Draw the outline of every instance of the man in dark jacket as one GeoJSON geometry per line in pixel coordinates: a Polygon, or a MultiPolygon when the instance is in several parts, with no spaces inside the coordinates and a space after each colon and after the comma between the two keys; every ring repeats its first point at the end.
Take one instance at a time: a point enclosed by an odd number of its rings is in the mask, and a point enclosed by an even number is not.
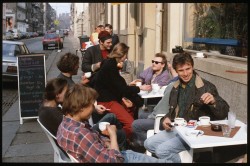
{"type": "Polygon", "coordinates": [[[172,160],[176,162],[181,162],[179,153],[189,149],[189,147],[178,135],[175,130],[171,131],[171,122],[177,117],[183,118],[187,121],[191,120],[197,120],[201,116],[209,116],[213,120],[221,120],[226,118],[229,111],[229,106],[225,100],[220,97],[216,88],[213,84],[206,80],[202,78],[195,72],[193,67],[194,63],[192,58],[190,54],[184,52],[178,54],[174,56],[173,63],[173,67],[176,71],[180,79],[173,83],[174,84],[172,89],[170,93],[169,106],[169,111],[164,118],[162,124],[165,130],[160,132],[153,136],[147,139],[144,143],[145,148],[151,152],[156,154],[160,158],[167,158],[172,160]]]}
{"type": "Polygon", "coordinates": [[[109,54],[112,44],[112,36],[106,31],[101,31],[98,36],[99,40],[99,44],[88,48],[86,51],[82,61],[82,71],[85,72],[92,72],[92,76],[90,79],[89,86],[93,87],[95,72],[99,70],[100,66],[102,60],[107,58],[108,53],[109,54]]]}
{"type": "Polygon", "coordinates": [[[112,37],[112,44],[111,49],[112,51],[114,47],[118,42],[119,44],[119,37],[115,34],[113,32],[113,28],[111,24],[105,24],[105,30],[109,32],[112,37]]]}

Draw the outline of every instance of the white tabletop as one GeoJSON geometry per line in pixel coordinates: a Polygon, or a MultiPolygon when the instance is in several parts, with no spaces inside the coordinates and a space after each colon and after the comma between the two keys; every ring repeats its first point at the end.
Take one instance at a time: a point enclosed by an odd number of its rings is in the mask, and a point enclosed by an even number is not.
{"type": "Polygon", "coordinates": [[[151,91],[147,92],[149,91],[142,91],[142,90],[137,94],[139,95],[143,98],[146,98],[144,99],[148,98],[152,98],[163,97],[164,96],[164,92],[167,86],[162,86],[159,91],[155,93],[156,92],[151,91]]]}
{"type": "MultiPolygon", "coordinates": [[[[180,136],[190,147],[191,148],[195,149],[196,148],[203,148],[212,147],[223,146],[234,145],[247,144],[247,125],[238,120],[236,120],[236,126],[241,126],[241,127],[237,133],[231,138],[215,136],[210,136],[202,135],[197,137],[195,136],[189,136],[185,133],[189,130],[193,130],[196,128],[192,128],[181,126],[176,126],[175,129],[180,136]]],[[[221,120],[219,121],[210,121],[213,122],[217,122],[223,124],[223,123],[226,124],[227,122],[227,120],[221,120]]]]}

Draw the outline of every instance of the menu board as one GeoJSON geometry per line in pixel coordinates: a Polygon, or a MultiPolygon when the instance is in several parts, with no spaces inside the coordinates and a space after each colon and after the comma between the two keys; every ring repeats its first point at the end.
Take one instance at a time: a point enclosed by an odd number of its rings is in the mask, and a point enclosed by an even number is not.
{"type": "Polygon", "coordinates": [[[45,55],[43,54],[33,54],[29,55],[22,55],[17,57],[18,65],[18,79],[19,101],[19,106],[20,120],[22,125],[22,119],[27,118],[37,118],[38,116],[38,109],[42,103],[43,98],[43,94],[45,90],[46,78],[46,74],[45,55]]]}

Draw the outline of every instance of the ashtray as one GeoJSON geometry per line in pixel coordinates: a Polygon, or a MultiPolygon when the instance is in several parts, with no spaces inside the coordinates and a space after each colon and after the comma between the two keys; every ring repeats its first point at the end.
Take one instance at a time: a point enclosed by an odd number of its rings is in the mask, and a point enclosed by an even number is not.
{"type": "Polygon", "coordinates": [[[212,125],[211,123],[211,130],[216,131],[221,131],[222,129],[221,124],[217,123],[213,123],[212,125]]]}

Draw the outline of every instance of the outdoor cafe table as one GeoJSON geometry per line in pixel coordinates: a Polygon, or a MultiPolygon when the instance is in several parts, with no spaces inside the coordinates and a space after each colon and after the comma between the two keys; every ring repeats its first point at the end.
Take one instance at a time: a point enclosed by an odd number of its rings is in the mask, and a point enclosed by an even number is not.
{"type": "Polygon", "coordinates": [[[147,106],[147,99],[150,98],[155,98],[162,97],[164,96],[164,92],[167,86],[162,86],[159,90],[158,92],[148,91],[150,92],[146,91],[142,91],[142,90],[137,94],[140,95],[144,100],[144,105],[147,106]]]}
{"type": "MultiPolygon", "coordinates": [[[[175,126],[174,128],[182,139],[188,144],[190,148],[189,153],[191,156],[192,157],[193,157],[193,153],[195,149],[204,148],[210,148],[222,146],[229,146],[236,145],[247,144],[247,125],[242,122],[238,120],[236,120],[235,126],[240,126],[240,128],[236,134],[231,138],[224,137],[218,136],[207,136],[209,135],[191,136],[186,133],[191,130],[193,130],[196,128],[191,128],[184,126],[175,126]]],[[[218,121],[211,121],[211,123],[215,123],[226,124],[227,122],[227,120],[220,120],[218,121]]]]}

